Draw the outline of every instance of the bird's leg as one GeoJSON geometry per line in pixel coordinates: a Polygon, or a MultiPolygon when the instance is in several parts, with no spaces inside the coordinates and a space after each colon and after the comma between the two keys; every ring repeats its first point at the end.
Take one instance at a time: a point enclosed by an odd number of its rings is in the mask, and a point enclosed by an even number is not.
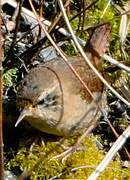
{"type": "MultiPolygon", "coordinates": [[[[91,125],[84,133],[77,141],[74,145],[68,148],[66,149],[68,150],[66,150],[62,153],[58,155],[53,157],[52,160],[56,159],[60,159],[61,158],[62,159],[62,163],[67,160],[68,157],[77,150],[79,150],[79,147],[81,143],[84,139],[97,125],[98,124],[94,122],[94,123],[91,124],[91,125]]],[[[80,149],[81,151],[81,148],[80,149]]]]}

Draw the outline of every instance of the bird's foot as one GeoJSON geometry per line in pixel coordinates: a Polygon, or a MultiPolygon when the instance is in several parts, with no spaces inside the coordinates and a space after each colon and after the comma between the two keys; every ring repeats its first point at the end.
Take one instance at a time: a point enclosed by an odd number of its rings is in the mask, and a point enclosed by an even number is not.
{"type": "Polygon", "coordinates": [[[79,151],[87,149],[84,147],[80,147],[80,144],[78,143],[74,144],[73,146],[65,148],[66,150],[64,152],[53,157],[51,160],[62,159],[62,163],[66,161],[68,157],[78,150],[79,151]]]}
{"type": "Polygon", "coordinates": [[[72,146],[67,149],[62,153],[58,155],[53,157],[52,160],[62,158],[62,163],[67,160],[67,158],[71,155],[77,150],[81,150],[82,149],[83,150],[85,148],[82,147],[81,149],[80,145],[82,141],[83,143],[84,138],[93,130],[96,125],[96,123],[95,123],[91,124],[91,125],[83,134],[78,140],[75,144],[75,145],[72,146]]]}

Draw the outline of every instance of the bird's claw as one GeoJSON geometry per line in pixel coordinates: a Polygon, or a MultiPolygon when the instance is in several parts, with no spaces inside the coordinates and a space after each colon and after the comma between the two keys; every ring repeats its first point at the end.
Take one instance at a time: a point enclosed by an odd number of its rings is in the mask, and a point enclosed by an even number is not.
{"type": "MultiPolygon", "coordinates": [[[[62,163],[66,161],[68,157],[74,153],[75,151],[79,149],[79,144],[75,144],[75,145],[70,147],[62,153],[55,156],[50,160],[52,160],[61,159],[62,157],[62,163]]],[[[81,151],[81,148],[80,149],[81,151]]]]}

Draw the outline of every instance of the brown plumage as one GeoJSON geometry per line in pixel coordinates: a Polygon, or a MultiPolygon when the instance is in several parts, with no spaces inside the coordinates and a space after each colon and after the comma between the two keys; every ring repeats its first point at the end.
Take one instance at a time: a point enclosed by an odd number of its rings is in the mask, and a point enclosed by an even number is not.
{"type": "MultiPolygon", "coordinates": [[[[30,124],[40,130],[51,134],[62,135],[70,135],[79,132],[89,127],[92,123],[97,121],[97,108],[96,104],[93,99],[87,91],[75,76],[68,66],[61,58],[58,58],[44,64],[41,64],[31,70],[27,76],[22,80],[18,86],[17,97],[17,103],[22,111],[20,116],[16,124],[17,125],[22,119],[26,119],[30,124]]],[[[107,23],[96,28],[89,42],[89,46],[85,48],[87,56],[88,56],[93,64],[97,69],[101,70],[101,60],[100,56],[105,52],[108,39],[110,35],[110,25],[111,24],[107,23]]],[[[77,56],[73,57],[67,57],[68,59],[91,91],[96,100],[100,102],[103,89],[103,84],[82,58],[83,57],[77,56]]]]}

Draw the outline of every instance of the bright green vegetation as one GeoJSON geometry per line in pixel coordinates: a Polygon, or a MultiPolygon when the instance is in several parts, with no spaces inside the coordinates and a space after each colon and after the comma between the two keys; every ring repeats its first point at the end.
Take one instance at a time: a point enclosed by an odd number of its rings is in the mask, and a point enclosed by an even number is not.
{"type": "MultiPolygon", "coordinates": [[[[63,151],[59,145],[57,147],[55,142],[47,142],[46,146],[45,144],[43,144],[39,145],[35,144],[30,148],[32,149],[28,150],[24,147],[21,148],[14,159],[13,159],[7,164],[8,169],[19,167],[22,171],[26,169],[31,170],[31,178],[32,180],[43,179],[48,179],[54,176],[56,176],[56,178],[63,179],[84,179],[88,177],[94,170],[99,163],[100,163],[103,158],[105,154],[102,150],[99,151],[96,146],[95,143],[94,136],[93,138],[92,136],[87,138],[83,144],[83,146],[81,146],[83,150],[79,151],[76,152],[72,155],[63,163],[59,160],[51,160],[51,158],[58,154],[59,154],[63,151]],[[80,168],[80,166],[86,166],[86,168],[80,168]],[[73,169],[79,167],[78,169],[74,171],[73,169]]],[[[113,161],[111,161],[109,165],[99,178],[99,179],[104,180],[107,178],[109,180],[116,179],[120,180],[125,179],[129,179],[130,177],[130,169],[121,168],[119,158],[116,157],[113,161]]],[[[69,141],[72,141],[72,139],[70,140],[66,140],[65,145],[70,145],[69,141]]]]}

